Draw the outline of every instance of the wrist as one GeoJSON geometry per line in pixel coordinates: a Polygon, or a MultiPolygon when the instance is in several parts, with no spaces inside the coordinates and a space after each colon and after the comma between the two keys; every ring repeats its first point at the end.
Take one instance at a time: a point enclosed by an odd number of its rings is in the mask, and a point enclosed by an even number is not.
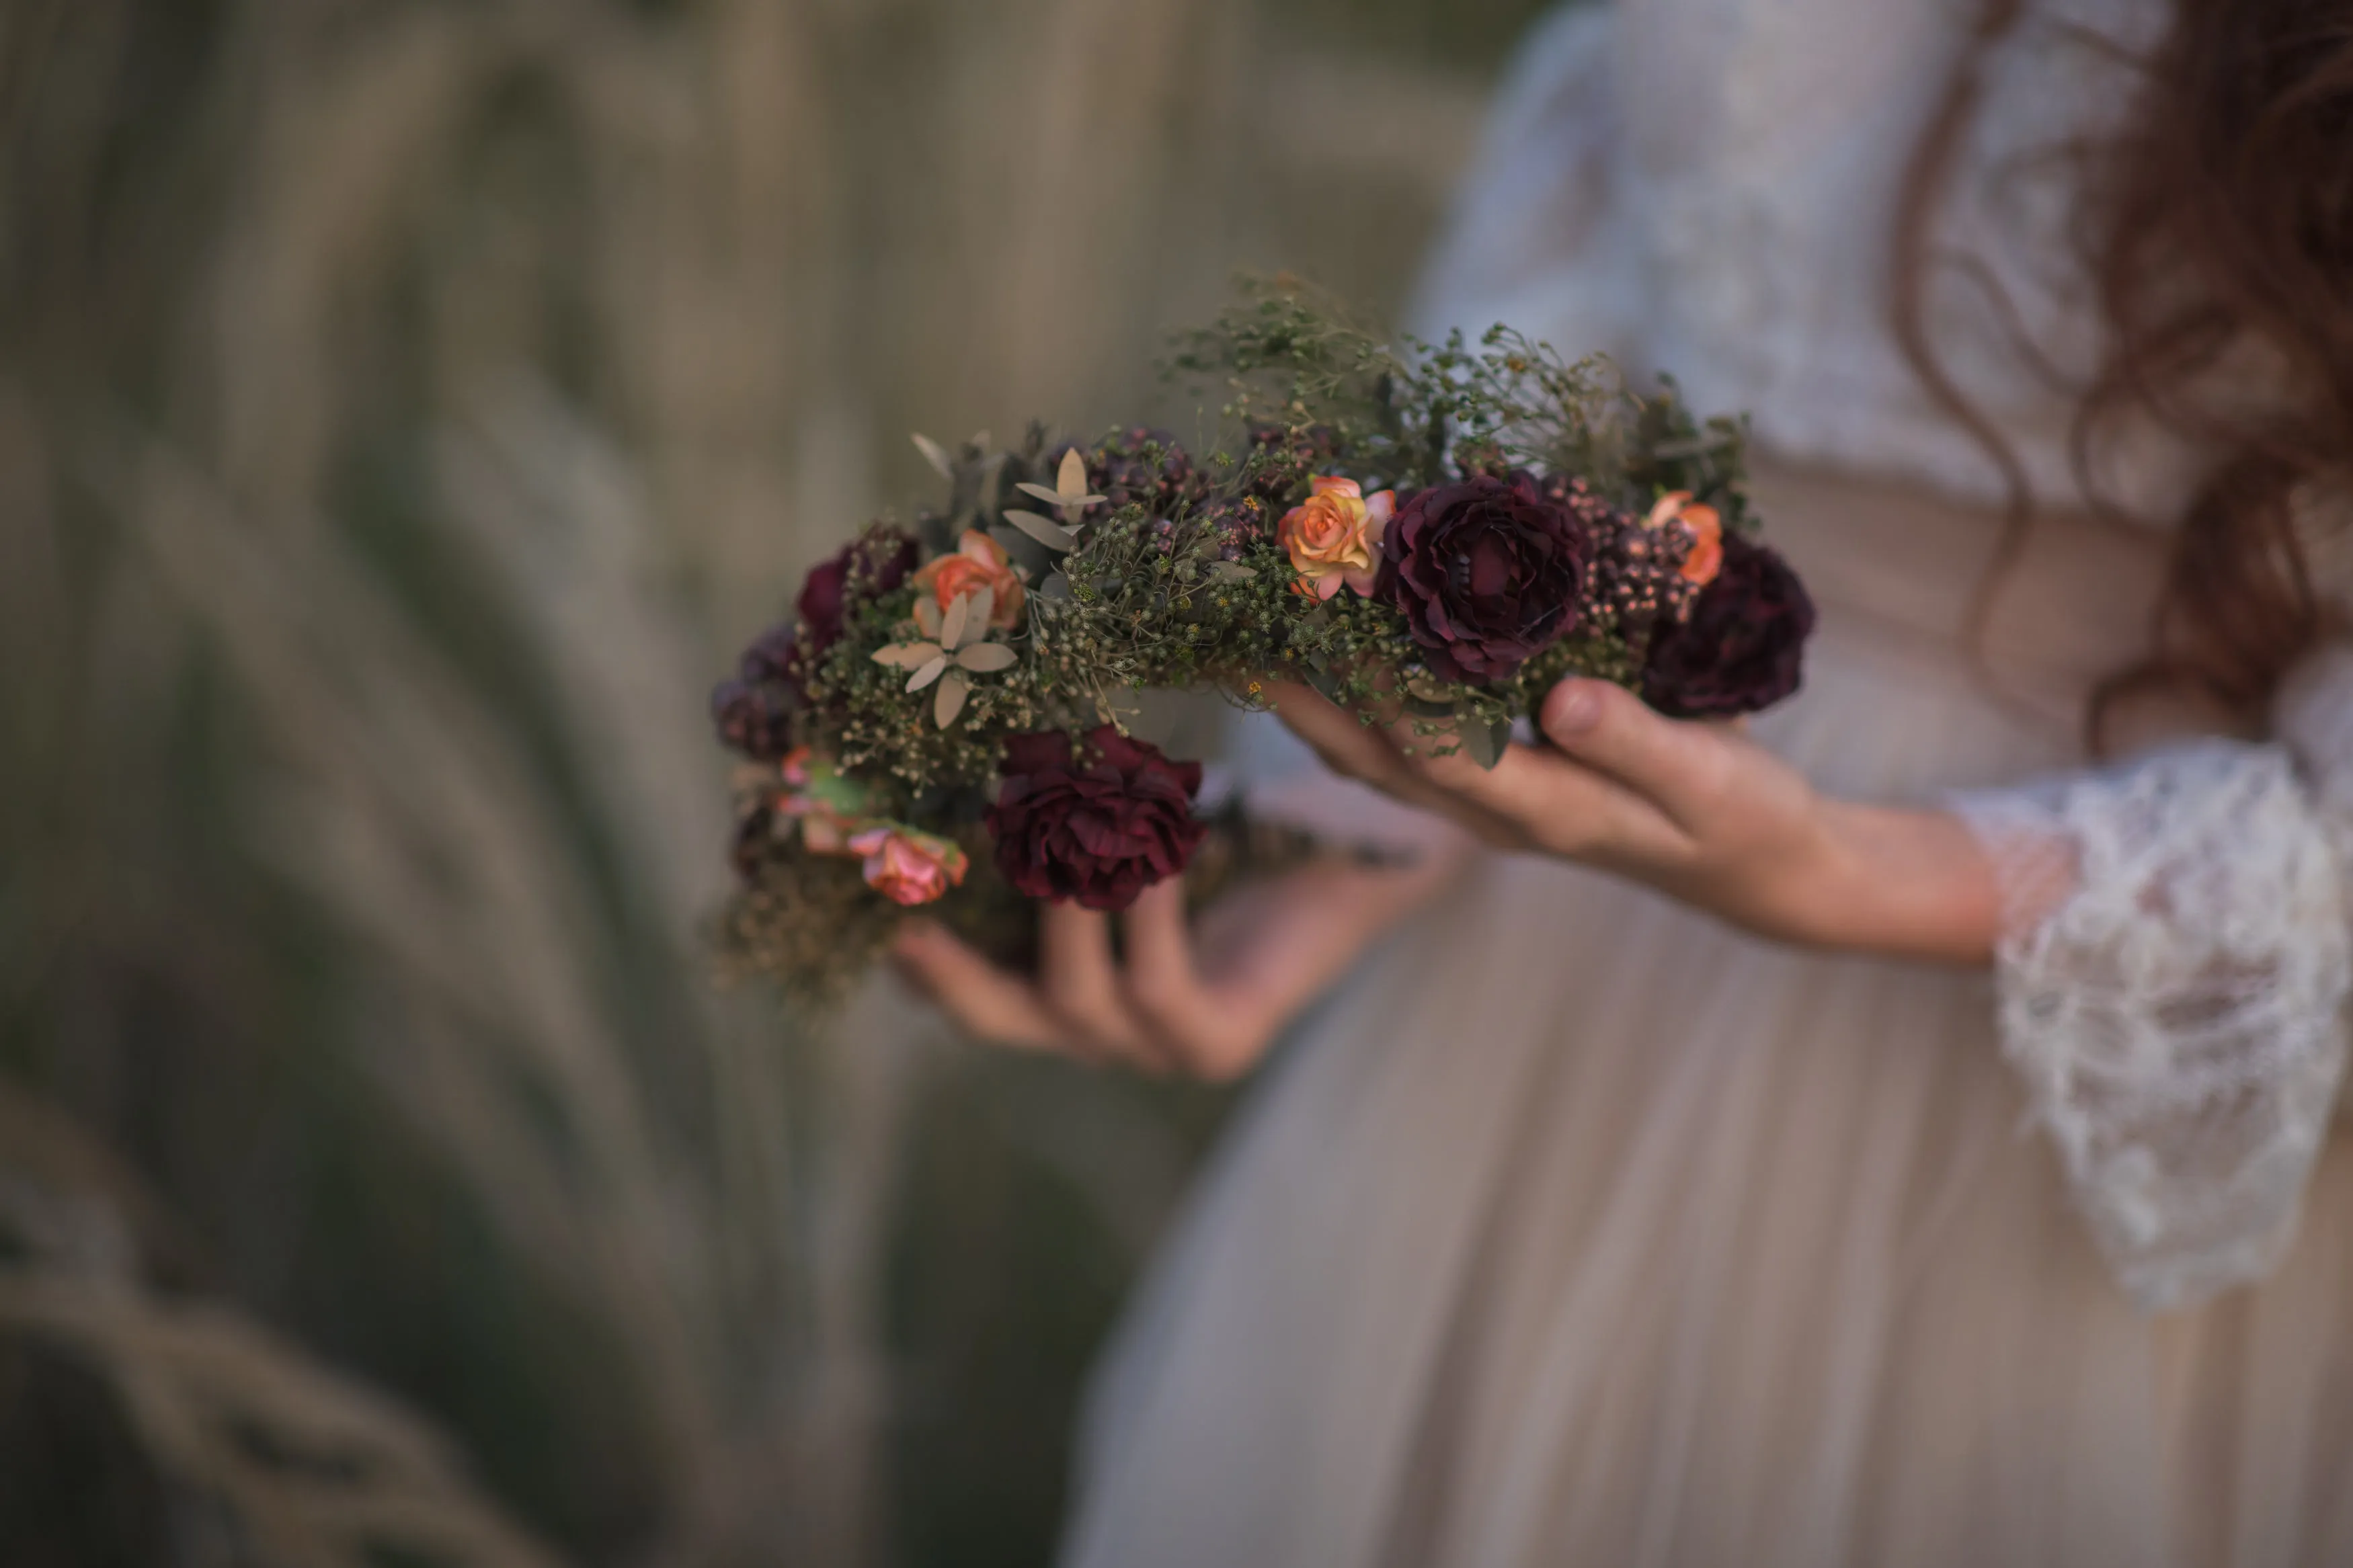
{"type": "Polygon", "coordinates": [[[1974,965],[1989,963],[2001,930],[2000,896],[1994,866],[1965,822],[1946,811],[1873,805],[1823,798],[1817,813],[1822,870],[1813,912],[1814,933],[1799,939],[1847,950],[1974,965]]]}

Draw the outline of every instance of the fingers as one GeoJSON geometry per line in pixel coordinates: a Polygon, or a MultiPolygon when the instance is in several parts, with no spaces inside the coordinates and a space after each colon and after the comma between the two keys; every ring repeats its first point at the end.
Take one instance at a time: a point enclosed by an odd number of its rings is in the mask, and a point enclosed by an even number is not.
{"type": "Polygon", "coordinates": [[[1491,845],[1507,848],[1539,848],[1624,870],[1672,870],[1694,854],[1698,828],[1714,818],[1736,760],[1725,738],[1709,726],[1672,721],[1650,710],[1633,694],[1606,680],[1570,679],[1554,687],[1537,718],[1555,751],[1510,746],[1496,767],[1485,770],[1459,751],[1437,756],[1422,746],[1409,757],[1382,726],[1369,726],[1305,686],[1282,685],[1274,692],[1275,711],[1332,767],[1415,805],[1447,816],[1491,845]]]}
{"type": "Polygon", "coordinates": [[[1282,682],[1269,688],[1268,707],[1335,772],[1386,789],[1413,788],[1413,782],[1402,767],[1402,759],[1384,732],[1303,684],[1282,682]]]}
{"type": "Polygon", "coordinates": [[[1041,964],[1035,980],[1006,972],[929,921],[908,921],[893,948],[904,970],[970,1032],[991,1039],[1157,1071],[1181,1070],[1217,1081],[1232,1078],[1254,1066],[1282,1024],[1345,969],[1367,940],[1432,890],[1460,865],[1461,851],[1434,847],[1410,868],[1373,869],[1323,860],[1269,881],[1250,883],[1221,900],[1208,921],[1207,958],[1189,921],[1182,880],[1172,879],[1145,889],[1123,918],[1124,962],[1113,961],[1106,917],[1065,904],[1040,910],[1041,964]]]}
{"type": "Polygon", "coordinates": [[[933,921],[914,920],[903,922],[892,944],[892,954],[903,973],[969,1033],[978,1037],[1025,1049],[1067,1049],[1070,1046],[1065,1022],[1052,1013],[1029,980],[1000,969],[933,921]]]}
{"type": "Polygon", "coordinates": [[[1562,753],[1620,784],[1687,832],[1698,832],[1720,805],[1735,760],[1725,737],[1709,726],[1668,719],[1645,706],[1635,694],[1609,681],[1574,678],[1558,682],[1548,693],[1537,714],[1539,730],[1562,753]]]}
{"type": "Polygon", "coordinates": [[[1333,771],[1361,781],[1409,805],[1447,816],[1490,844],[1509,848],[1519,836],[1514,828],[1457,791],[1433,785],[1422,757],[1407,758],[1382,725],[1369,725],[1306,686],[1282,683],[1275,687],[1270,700],[1274,711],[1333,771]]]}
{"type": "Polygon", "coordinates": [[[1194,1075],[1211,1079],[1229,1078],[1256,1058],[1264,1042],[1258,1026],[1212,994],[1201,981],[1182,880],[1172,879],[1146,889],[1123,920],[1128,964],[1125,980],[1126,999],[1140,1021],[1175,1065],[1194,1075]]]}
{"type": "Polygon", "coordinates": [[[1676,863],[1689,853],[1692,840],[1680,826],[1651,802],[1577,760],[1515,744],[1508,746],[1493,769],[1484,768],[1461,753],[1415,759],[1415,769],[1430,784],[1485,817],[1508,823],[1517,845],[1615,866],[1676,863]]]}
{"type": "Polygon", "coordinates": [[[1005,971],[932,921],[904,921],[893,942],[892,954],[903,974],[966,1031],[978,1038],[1027,1050],[1052,1050],[1096,1064],[1118,1061],[1156,1071],[1169,1070],[1171,1054],[1136,1021],[1122,984],[1112,974],[1106,917],[1070,905],[1050,904],[1040,910],[1041,964],[1037,977],[1005,971]]]}
{"type": "Polygon", "coordinates": [[[1069,902],[1053,900],[1041,906],[1039,913],[1040,961],[1039,989],[1048,1007],[1061,1018],[1078,1038],[1113,1056],[1159,1070],[1166,1068],[1166,1054],[1141,1026],[1130,1008],[1113,951],[1109,916],[1069,902]]]}
{"type": "Polygon", "coordinates": [[[1202,984],[1198,971],[1181,879],[1172,879],[1145,890],[1124,920],[1128,950],[1124,972],[1113,955],[1108,916],[1068,903],[1049,903],[1039,910],[1040,964],[1035,979],[1004,970],[931,921],[909,921],[893,942],[893,955],[907,976],[968,1032],[979,1037],[1025,1049],[1050,1049],[1098,1063],[1115,1061],[1154,1072],[1181,1070],[1221,1079],[1248,1065],[1262,1044],[1202,984]]]}

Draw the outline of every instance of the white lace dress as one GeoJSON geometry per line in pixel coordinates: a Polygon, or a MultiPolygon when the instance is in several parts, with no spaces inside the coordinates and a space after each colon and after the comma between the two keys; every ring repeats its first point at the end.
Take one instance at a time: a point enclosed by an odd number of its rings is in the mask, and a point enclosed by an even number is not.
{"type": "Polygon", "coordinates": [[[2139,647],[2162,557],[2162,528],[2198,460],[2143,431],[2097,455],[2148,527],[2092,521],[2067,465],[2065,381],[2097,348],[2062,237],[2073,205],[2065,163],[2042,154],[2122,101],[2127,54],[2164,22],[2157,5],[2106,0],[2043,5],[1986,62],[1984,109],[1944,216],[1931,317],[1964,388],[2015,445],[2042,509],[1973,661],[1962,622],[1998,542],[2000,475],[1923,395],[1885,331],[1885,238],[1905,159],[1961,47],[1970,7],[1908,0],[1651,0],[1566,12],[1530,41],[1430,284],[1433,323],[1511,321],[1558,343],[1673,370],[1702,408],[1749,408],[1764,462],[1755,494],[1823,609],[1805,691],[1758,731],[1828,791],[1959,808],[2005,867],[2013,912],[1993,975],[1773,948],[1609,879],[1537,859],[1494,859],[1362,964],[1261,1083],[1134,1309],[1097,1385],[1065,1558],[1081,1568],[1514,1568],[1525,1564],[2266,1564],[2353,1563],[2353,1146],[2329,1133],[2345,1062],[2353,815],[2353,654],[2316,658],[2283,698],[2270,740],[2189,739],[2091,770],[2075,740],[2088,688],[2139,647]]]}

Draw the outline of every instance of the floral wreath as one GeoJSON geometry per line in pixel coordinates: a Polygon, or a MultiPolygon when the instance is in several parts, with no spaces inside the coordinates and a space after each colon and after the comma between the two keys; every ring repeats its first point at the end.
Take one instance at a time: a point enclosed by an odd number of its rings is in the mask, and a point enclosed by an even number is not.
{"type": "Polygon", "coordinates": [[[1797,690],[1814,611],[1794,572],[1761,542],[1743,489],[1744,421],[1692,416],[1670,380],[1639,394],[1599,357],[1572,362],[1501,325],[1479,340],[1392,347],[1295,290],[1267,290],[1176,342],[1169,374],[1218,390],[1218,432],[1199,457],[1162,430],[1126,427],[1091,443],[1054,442],[1037,426],[1015,451],[914,440],[950,490],[945,508],[871,525],[807,576],[790,618],[759,637],[711,700],[720,738],[744,757],[733,857],[741,887],[720,926],[733,968],[772,975],[805,997],[836,995],[887,943],[898,918],[919,906],[1004,955],[1028,941],[1024,900],[1067,898],[1092,910],[1124,910],[1144,888],[1194,867],[1187,889],[1334,847],[1252,823],[1237,806],[1207,817],[1196,810],[1202,772],[1128,732],[1136,691],[1212,689],[1242,708],[1261,708],[1269,681],[1299,680],[1437,753],[1459,751],[1492,767],[1519,721],[1566,675],[1611,679],[1675,718],[1723,718],[1762,710],[1797,690]]]}

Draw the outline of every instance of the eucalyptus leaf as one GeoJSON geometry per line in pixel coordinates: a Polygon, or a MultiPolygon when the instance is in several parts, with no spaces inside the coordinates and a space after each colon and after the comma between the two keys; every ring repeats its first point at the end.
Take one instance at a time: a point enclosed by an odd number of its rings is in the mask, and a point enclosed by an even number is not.
{"type": "Polygon", "coordinates": [[[909,692],[920,690],[940,678],[949,668],[947,658],[943,655],[932,659],[926,663],[911,677],[906,688],[909,692]]]}
{"type": "Polygon", "coordinates": [[[1240,582],[1252,580],[1257,574],[1255,569],[1235,562],[1219,561],[1211,564],[1209,571],[1212,580],[1223,582],[1240,582]]]}
{"type": "Polygon", "coordinates": [[[986,636],[995,609],[996,592],[993,586],[984,585],[958,602],[967,606],[965,624],[959,634],[948,640],[946,646],[953,650],[978,640],[986,636]]]}
{"type": "Polygon", "coordinates": [[[1018,661],[1013,648],[999,643],[985,642],[971,645],[960,650],[955,657],[955,663],[965,670],[981,673],[994,672],[1009,668],[1018,661]]]}
{"type": "Polygon", "coordinates": [[[1436,720],[1451,718],[1455,712],[1451,704],[1409,695],[1402,700],[1402,707],[1409,713],[1419,718],[1436,720]]]}
{"type": "Polygon", "coordinates": [[[917,449],[944,479],[954,479],[955,467],[947,451],[937,442],[920,433],[913,433],[911,438],[917,449]]]}
{"type": "Polygon", "coordinates": [[[1004,519],[1032,539],[1052,550],[1067,552],[1076,548],[1078,538],[1074,532],[1043,515],[1025,510],[1009,509],[1001,513],[1004,519]]]}
{"type": "Polygon", "coordinates": [[[1507,721],[1490,726],[1472,719],[1465,719],[1460,730],[1462,752],[1483,769],[1491,770],[1497,765],[1510,741],[1512,725],[1507,721]]]}
{"type": "Polygon", "coordinates": [[[875,663],[914,669],[934,659],[944,657],[944,650],[935,644],[925,642],[888,646],[875,651],[871,657],[875,663]]]}
{"type": "Polygon", "coordinates": [[[1064,492],[1029,482],[1017,484],[1017,489],[1039,500],[1069,510],[1074,510],[1086,505],[1104,501],[1107,498],[1103,495],[1084,492],[1064,492]]]}
{"type": "Polygon", "coordinates": [[[926,595],[917,599],[913,610],[913,617],[926,636],[935,639],[939,637],[942,627],[942,615],[935,599],[926,595]]]}
{"type": "Polygon", "coordinates": [[[1042,582],[1037,591],[1040,597],[1054,601],[1068,601],[1071,596],[1071,588],[1068,576],[1058,571],[1048,575],[1042,582]]]}
{"type": "Polygon", "coordinates": [[[939,640],[943,647],[953,650],[962,641],[967,623],[971,616],[972,595],[959,595],[948,606],[943,617],[939,640]]]}
{"type": "Polygon", "coordinates": [[[963,709],[969,692],[969,684],[961,673],[950,669],[940,680],[934,709],[935,726],[944,730],[954,721],[963,709]]]}
{"type": "Polygon", "coordinates": [[[1074,447],[1064,453],[1059,468],[1056,489],[1066,498],[1083,494],[1087,489],[1087,474],[1085,461],[1078,449],[1074,447]]]}

